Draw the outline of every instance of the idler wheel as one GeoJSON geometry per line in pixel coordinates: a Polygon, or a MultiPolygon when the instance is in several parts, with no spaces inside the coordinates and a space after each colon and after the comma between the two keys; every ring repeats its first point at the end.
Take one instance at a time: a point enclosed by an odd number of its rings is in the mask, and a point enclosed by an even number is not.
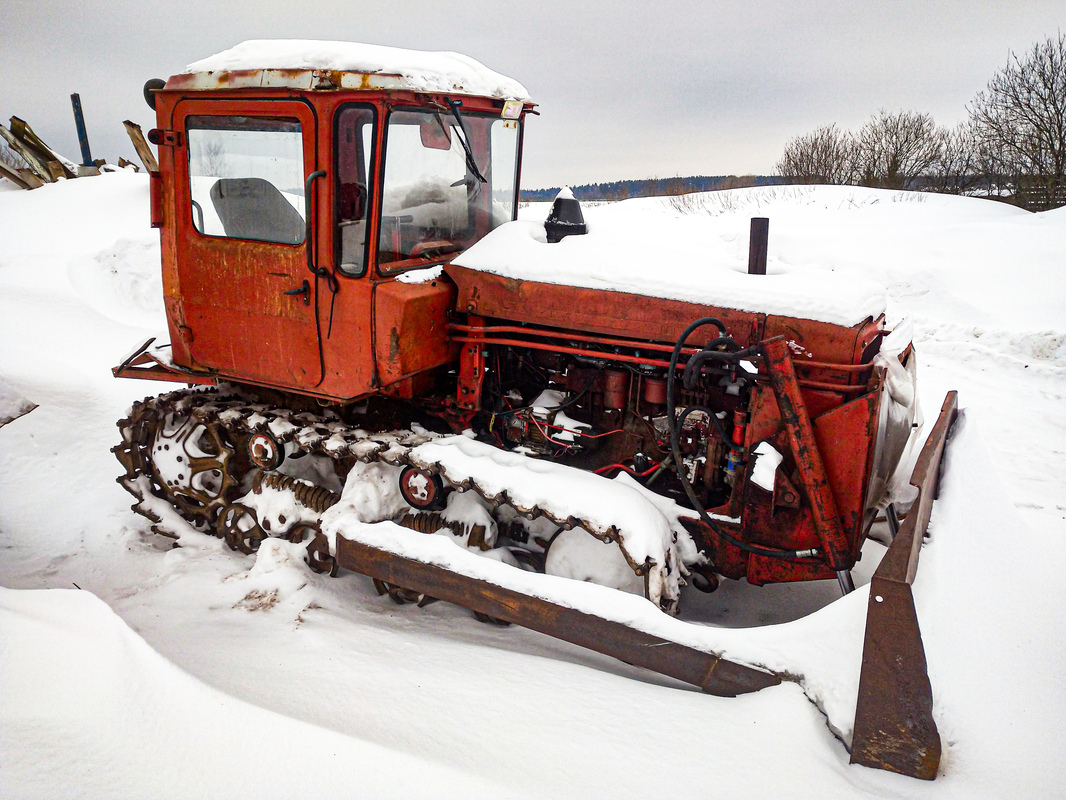
{"type": "Polygon", "coordinates": [[[263,432],[252,434],[247,443],[247,452],[250,462],[257,467],[266,471],[274,470],[284,461],[284,449],[271,434],[263,432]]]}
{"type": "Polygon", "coordinates": [[[446,493],[440,476],[429,473],[412,466],[407,466],[402,471],[399,477],[399,486],[402,497],[410,506],[423,511],[433,511],[442,510],[445,506],[446,493]]]}
{"type": "Polygon", "coordinates": [[[247,554],[257,551],[266,534],[258,523],[254,510],[241,504],[230,504],[225,507],[219,515],[217,526],[218,535],[223,538],[231,549],[247,554]]]}

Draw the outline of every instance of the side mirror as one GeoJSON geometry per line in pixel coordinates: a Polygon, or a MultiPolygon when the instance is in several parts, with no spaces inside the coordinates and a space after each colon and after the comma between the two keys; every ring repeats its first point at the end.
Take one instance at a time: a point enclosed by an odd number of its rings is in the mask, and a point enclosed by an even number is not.
{"type": "Polygon", "coordinates": [[[451,145],[451,134],[450,130],[436,115],[432,120],[419,123],[421,143],[423,147],[431,149],[446,150],[450,149],[451,145]]]}

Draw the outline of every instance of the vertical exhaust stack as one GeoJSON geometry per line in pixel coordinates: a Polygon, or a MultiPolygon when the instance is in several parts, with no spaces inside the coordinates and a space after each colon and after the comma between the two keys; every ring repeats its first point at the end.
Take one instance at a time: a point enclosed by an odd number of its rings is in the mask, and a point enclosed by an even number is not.
{"type": "Polygon", "coordinates": [[[766,275],[769,218],[755,217],[751,219],[749,250],[748,275],[766,275]]]}

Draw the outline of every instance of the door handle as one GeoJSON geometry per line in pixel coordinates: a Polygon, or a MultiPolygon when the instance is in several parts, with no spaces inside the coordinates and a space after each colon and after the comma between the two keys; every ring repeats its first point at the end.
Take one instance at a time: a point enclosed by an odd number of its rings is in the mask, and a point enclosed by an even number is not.
{"type": "Polygon", "coordinates": [[[303,301],[304,305],[310,305],[310,293],[311,293],[309,281],[304,279],[301,286],[297,288],[284,291],[283,294],[290,296],[296,296],[303,295],[303,301]]]}

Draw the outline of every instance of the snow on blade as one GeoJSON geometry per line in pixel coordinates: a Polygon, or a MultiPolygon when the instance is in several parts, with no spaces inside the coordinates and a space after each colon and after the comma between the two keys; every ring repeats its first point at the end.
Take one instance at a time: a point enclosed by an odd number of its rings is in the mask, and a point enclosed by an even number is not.
{"type": "Polygon", "coordinates": [[[352,42],[278,39],[245,41],[229,49],[188,65],[182,74],[223,71],[268,70],[332,70],[401,76],[401,88],[427,92],[453,92],[504,99],[529,100],[529,95],[523,84],[489,69],[473,58],[454,52],[437,52],[412,50],[352,42]]]}

